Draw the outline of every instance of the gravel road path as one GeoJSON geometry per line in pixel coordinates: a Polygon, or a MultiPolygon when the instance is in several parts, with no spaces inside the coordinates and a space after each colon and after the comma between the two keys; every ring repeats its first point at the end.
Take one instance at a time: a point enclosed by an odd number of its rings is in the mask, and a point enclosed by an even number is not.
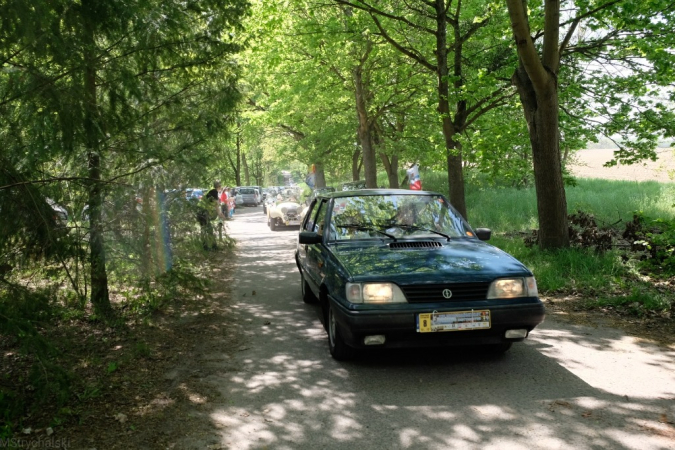
{"type": "Polygon", "coordinates": [[[346,364],[331,360],[317,308],[303,303],[300,297],[299,276],[292,257],[298,229],[270,232],[260,208],[243,208],[228,225],[230,233],[238,241],[238,266],[233,294],[233,316],[242,345],[228,356],[213,349],[196,361],[213,369],[204,381],[221,396],[201,408],[203,419],[211,422],[214,431],[207,436],[188,431],[176,448],[271,449],[611,449],[675,449],[675,352],[640,342],[613,329],[568,324],[552,316],[523,343],[515,345],[505,356],[489,356],[465,350],[398,351],[375,353],[346,364]]]}

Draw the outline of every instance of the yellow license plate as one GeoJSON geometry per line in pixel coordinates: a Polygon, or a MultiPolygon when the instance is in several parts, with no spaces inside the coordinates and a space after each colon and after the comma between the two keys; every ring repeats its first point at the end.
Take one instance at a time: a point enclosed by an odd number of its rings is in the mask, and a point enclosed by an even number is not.
{"type": "Polygon", "coordinates": [[[436,312],[419,314],[417,318],[417,331],[421,333],[431,332],[454,331],[491,329],[491,321],[490,310],[467,310],[469,311],[445,312],[436,312]]]}

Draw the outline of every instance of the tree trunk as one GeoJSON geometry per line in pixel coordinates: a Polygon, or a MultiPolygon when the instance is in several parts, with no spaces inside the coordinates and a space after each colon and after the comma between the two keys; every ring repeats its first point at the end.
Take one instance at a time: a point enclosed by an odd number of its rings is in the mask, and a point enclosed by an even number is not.
{"type": "MultiPolygon", "coordinates": [[[[437,27],[436,37],[437,73],[438,85],[437,89],[438,95],[438,111],[441,117],[446,149],[447,167],[450,202],[464,218],[467,218],[463,173],[461,149],[453,138],[456,132],[450,113],[449,100],[449,87],[448,78],[449,74],[447,53],[446,14],[445,0],[435,0],[437,27]]],[[[422,183],[424,188],[424,179],[422,183]]]]}
{"type": "Polygon", "coordinates": [[[560,45],[559,41],[560,21],[560,3],[556,0],[549,0],[545,3],[543,43],[540,51],[532,40],[526,3],[521,0],[506,0],[519,58],[519,65],[514,74],[512,81],[518,90],[529,132],[532,151],[539,223],[538,241],[541,249],[549,249],[569,247],[569,230],[566,199],[562,171],[559,143],[559,120],[557,78],[560,62],[560,45]]]}
{"type": "Polygon", "coordinates": [[[395,189],[399,188],[398,167],[398,155],[392,155],[390,159],[385,153],[381,152],[380,157],[383,163],[388,179],[389,187],[395,189]]]}
{"type": "Polygon", "coordinates": [[[265,178],[264,173],[264,167],[262,161],[262,156],[257,153],[254,159],[253,169],[254,175],[253,175],[256,185],[263,185],[264,179],[265,178]]]}
{"type": "Polygon", "coordinates": [[[113,312],[109,298],[108,281],[106,267],[106,258],[103,234],[102,206],[103,200],[101,185],[101,169],[102,165],[99,145],[100,125],[98,121],[98,108],[97,99],[95,41],[93,24],[95,5],[86,0],[82,2],[84,39],[85,46],[84,55],[84,126],[86,137],[88,174],[89,178],[88,189],[88,197],[90,228],[90,236],[89,240],[90,254],[91,301],[96,314],[104,318],[112,318],[113,312]]]}
{"type": "Polygon", "coordinates": [[[241,145],[240,133],[241,132],[237,131],[236,138],[236,149],[235,174],[235,178],[236,186],[242,186],[241,177],[241,158],[242,160],[241,145]]]}
{"type": "MultiPolygon", "coordinates": [[[[153,217],[151,211],[151,204],[154,190],[152,188],[145,186],[142,191],[142,211],[143,213],[141,218],[142,222],[142,228],[141,269],[146,277],[150,277],[152,274],[153,263],[152,252],[155,247],[151,241],[151,217],[153,217]]],[[[136,200],[135,197],[131,203],[132,213],[136,210],[136,200]]]]}
{"type": "Polygon", "coordinates": [[[242,153],[241,159],[244,172],[245,186],[250,186],[251,185],[250,180],[250,174],[248,164],[246,158],[246,154],[242,153]]]}
{"type": "Polygon", "coordinates": [[[354,151],[352,155],[352,181],[356,181],[360,180],[360,173],[362,162],[361,154],[362,155],[361,149],[358,145],[354,151]]]}
{"type": "Polygon", "coordinates": [[[356,109],[358,120],[358,135],[362,150],[363,158],[363,163],[366,185],[367,188],[377,188],[377,177],[376,158],[371,133],[371,129],[367,106],[367,86],[364,85],[361,66],[357,66],[353,72],[353,76],[355,88],[356,109]]]}
{"type": "Polygon", "coordinates": [[[539,245],[542,249],[569,247],[569,237],[566,196],[562,174],[561,156],[559,148],[558,109],[558,98],[555,80],[551,78],[543,95],[536,95],[529,78],[522,67],[515,72],[514,81],[519,93],[528,127],[532,149],[539,227],[538,237],[539,245]]]}
{"type": "Polygon", "coordinates": [[[318,163],[314,163],[315,169],[315,188],[322,188],[326,187],[325,172],[323,165],[324,164],[318,163]]]}

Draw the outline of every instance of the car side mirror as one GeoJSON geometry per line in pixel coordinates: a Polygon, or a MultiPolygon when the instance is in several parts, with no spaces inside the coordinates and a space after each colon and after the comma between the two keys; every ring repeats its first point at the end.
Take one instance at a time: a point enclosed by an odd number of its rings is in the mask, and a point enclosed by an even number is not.
{"type": "Polygon", "coordinates": [[[487,228],[477,228],[474,230],[478,239],[484,241],[488,241],[491,237],[491,229],[487,228]]]}
{"type": "Polygon", "coordinates": [[[314,244],[318,244],[322,242],[322,236],[315,232],[305,231],[301,231],[299,234],[299,244],[306,244],[310,245],[314,244]]]}

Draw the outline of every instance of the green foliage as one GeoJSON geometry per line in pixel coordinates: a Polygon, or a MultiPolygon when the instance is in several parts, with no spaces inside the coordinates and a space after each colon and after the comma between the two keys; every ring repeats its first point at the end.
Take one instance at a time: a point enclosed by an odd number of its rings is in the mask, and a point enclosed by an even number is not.
{"type": "Polygon", "coordinates": [[[146,358],[150,356],[151,352],[150,348],[147,343],[143,342],[139,342],[135,344],[133,351],[134,356],[138,358],[146,358]]]}
{"type": "Polygon", "coordinates": [[[626,307],[629,313],[638,316],[643,316],[646,311],[670,311],[675,305],[672,294],[655,288],[653,285],[644,282],[634,281],[631,286],[628,294],[609,297],[600,294],[597,299],[594,299],[589,302],[589,306],[605,306],[609,305],[626,307]]]}
{"type": "Polygon", "coordinates": [[[118,369],[118,365],[117,362],[111,362],[107,365],[106,369],[106,373],[109,374],[113,373],[114,372],[118,369]]]}
{"type": "Polygon", "coordinates": [[[589,249],[573,248],[555,251],[541,251],[534,247],[528,248],[524,244],[520,234],[510,237],[496,236],[491,243],[508,252],[526,264],[535,274],[540,291],[549,295],[557,292],[578,293],[586,295],[595,295],[622,287],[624,278],[630,274],[630,270],[624,265],[619,252],[608,252],[599,254],[589,249]]]}
{"type": "Polygon", "coordinates": [[[31,290],[22,286],[5,282],[0,285],[0,334],[12,336],[18,340],[21,349],[26,353],[34,353],[43,357],[51,353],[53,349],[39,333],[37,327],[41,324],[45,324],[52,316],[52,304],[50,300],[51,295],[50,291],[31,290]]]}
{"type": "Polygon", "coordinates": [[[53,345],[41,334],[40,328],[46,325],[53,316],[52,292],[48,290],[32,290],[4,281],[0,286],[0,334],[15,340],[22,359],[29,361],[27,373],[23,374],[19,372],[15,375],[23,378],[23,390],[19,392],[0,387],[0,416],[3,420],[0,430],[0,437],[11,432],[21,416],[46,403],[61,405],[67,401],[70,395],[71,376],[64,369],[54,362],[57,352],[53,345]],[[29,403],[25,402],[27,395],[34,400],[29,403]]]}
{"type": "Polygon", "coordinates": [[[107,314],[109,303],[105,260],[116,261],[119,252],[138,259],[144,275],[155,274],[158,260],[152,256],[158,233],[156,209],[145,207],[137,209],[136,198],[152,203],[150,192],[175,189],[202,179],[208,167],[217,156],[219,143],[228,137],[232,113],[241,97],[236,85],[240,70],[233,56],[243,48],[241,21],[249,9],[246,0],[229,1],[225,8],[221,1],[205,0],[196,7],[153,0],[140,3],[126,0],[105,3],[36,0],[28,8],[24,2],[12,0],[0,4],[0,62],[0,148],[0,258],[14,269],[25,270],[33,260],[46,257],[60,265],[62,273],[80,299],[90,292],[98,310],[107,314]],[[66,225],[55,220],[50,198],[68,210],[70,217],[66,225]],[[115,239],[114,245],[105,246],[106,239],[115,239]],[[97,269],[90,280],[91,266],[97,269]]]}
{"type": "Polygon", "coordinates": [[[625,233],[626,238],[630,240],[634,249],[640,250],[642,253],[641,267],[651,273],[655,273],[666,277],[675,274],[675,219],[655,219],[645,216],[643,212],[639,212],[634,215],[633,223],[629,223],[625,233]]]}
{"type": "MultiPolygon", "coordinates": [[[[636,216],[636,231],[629,243],[637,242],[636,253],[619,248],[598,254],[594,249],[574,248],[545,252],[524,245],[522,238],[538,227],[534,192],[533,188],[513,188],[507,181],[503,183],[469,171],[467,193],[469,222],[476,226],[484,226],[493,229],[492,244],[510,253],[523,262],[535,273],[540,291],[543,295],[574,294],[589,298],[589,307],[612,305],[625,307],[627,312],[639,315],[649,310],[662,311],[672,307],[672,291],[641,280],[644,275],[656,278],[673,276],[672,263],[674,242],[675,212],[672,201],[675,191],[675,184],[651,182],[635,182],[593,179],[579,179],[576,186],[567,188],[568,208],[571,213],[580,209],[593,215],[599,226],[614,228],[619,236],[631,221],[635,210],[644,211],[636,216]]],[[[422,171],[421,176],[424,189],[443,192],[448,186],[444,172],[422,171]]]]}
{"type": "Polygon", "coordinates": [[[13,434],[13,430],[14,420],[24,412],[23,403],[14,392],[0,388],[0,439],[5,439],[11,437],[13,434]]]}
{"type": "Polygon", "coordinates": [[[121,293],[125,299],[125,307],[130,315],[144,316],[160,309],[172,300],[188,295],[204,295],[207,281],[198,276],[190,267],[177,264],[169,271],[154,279],[134,279],[131,272],[127,281],[128,288],[121,293]],[[134,283],[137,287],[132,287],[134,283]]]}

